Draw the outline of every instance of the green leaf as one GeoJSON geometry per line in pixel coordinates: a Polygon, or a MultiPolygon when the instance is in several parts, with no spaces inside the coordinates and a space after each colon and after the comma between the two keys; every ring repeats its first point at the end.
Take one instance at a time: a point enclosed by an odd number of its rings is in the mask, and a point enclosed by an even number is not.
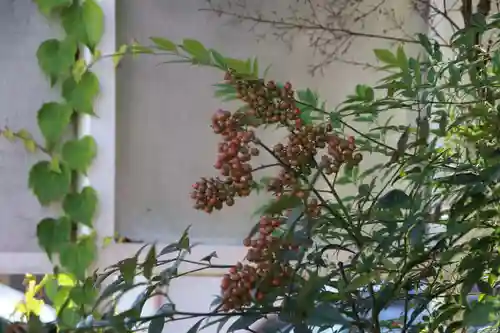
{"type": "Polygon", "coordinates": [[[375,48],[374,53],[377,59],[382,62],[389,65],[395,65],[399,64],[397,59],[391,51],[386,49],[376,49],[375,48]]]}
{"type": "Polygon", "coordinates": [[[86,32],[88,41],[87,47],[88,45],[92,52],[100,41],[104,32],[104,15],[102,10],[100,6],[93,0],[86,0],[82,5],[82,17],[86,32]]]}
{"type": "Polygon", "coordinates": [[[62,157],[63,159],[71,169],[84,173],[86,173],[87,170],[96,156],[97,152],[97,146],[95,140],[90,136],[85,136],[80,139],[70,140],[65,143],[62,149],[62,157]]]}
{"type": "Polygon", "coordinates": [[[69,168],[64,164],[60,164],[61,172],[55,172],[51,169],[51,165],[50,161],[40,161],[32,167],[29,173],[29,188],[33,190],[39,201],[42,205],[47,205],[55,201],[62,199],[71,189],[71,173],[69,168]]]}
{"type": "Polygon", "coordinates": [[[148,333],[161,333],[163,330],[165,323],[165,318],[163,317],[156,317],[150,321],[148,328],[148,333]]]}
{"type": "Polygon", "coordinates": [[[156,248],[153,244],[148,252],[148,253],[143,263],[143,275],[146,279],[150,279],[151,278],[153,274],[153,270],[157,263],[156,254],[156,248]]]}
{"type": "Polygon", "coordinates": [[[233,69],[237,74],[239,74],[245,75],[252,74],[248,72],[246,66],[246,62],[238,59],[230,58],[225,58],[227,66],[229,69],[233,69]]]}
{"type": "Polygon", "coordinates": [[[173,52],[178,52],[177,47],[177,45],[171,41],[167,39],[159,37],[150,37],[151,41],[155,44],[155,46],[162,50],[173,52]]]}
{"type": "Polygon", "coordinates": [[[133,256],[135,257],[127,258],[125,259],[118,264],[119,269],[121,273],[126,284],[132,284],[134,279],[137,265],[137,257],[133,256]]]}
{"type": "Polygon", "coordinates": [[[73,274],[80,279],[84,279],[87,270],[96,258],[96,250],[93,237],[85,237],[80,239],[79,239],[77,243],[69,243],[65,246],[59,251],[59,256],[60,262],[63,267],[67,269],[73,274]]]}
{"type": "Polygon", "coordinates": [[[52,13],[55,10],[70,6],[72,4],[72,0],[34,0],[34,2],[38,4],[39,9],[43,14],[48,15],[52,13]]]}
{"type": "Polygon", "coordinates": [[[120,46],[118,50],[114,55],[113,53],[112,59],[115,67],[117,67],[121,61],[123,57],[127,52],[129,48],[129,46],[125,44],[124,44],[120,46]]]}
{"type": "Polygon", "coordinates": [[[227,67],[225,59],[220,53],[213,49],[210,49],[210,52],[216,64],[221,68],[225,70],[227,69],[227,67]]]}
{"type": "Polygon", "coordinates": [[[81,305],[88,305],[93,306],[94,302],[97,295],[97,290],[93,288],[92,284],[88,283],[88,279],[85,284],[78,285],[71,289],[70,293],[70,297],[76,304],[81,305]]]}
{"type": "Polygon", "coordinates": [[[412,202],[411,198],[403,191],[398,189],[393,189],[380,198],[377,203],[377,207],[384,209],[390,209],[407,208],[411,206],[412,202]]]}
{"type": "Polygon", "coordinates": [[[427,35],[425,34],[420,33],[418,34],[417,34],[420,44],[422,45],[428,54],[432,56],[433,54],[433,50],[432,45],[427,35]]]}
{"type": "Polygon", "coordinates": [[[408,61],[408,59],[405,53],[404,49],[402,45],[400,45],[397,49],[396,58],[399,66],[403,71],[407,72],[409,68],[408,61]]]}
{"type": "Polygon", "coordinates": [[[50,102],[42,105],[37,114],[37,121],[40,129],[49,146],[53,145],[58,142],[70,123],[73,112],[70,106],[54,102],[50,102]]]}
{"type": "Polygon", "coordinates": [[[267,214],[275,214],[283,212],[286,209],[290,208],[294,208],[302,204],[302,203],[301,199],[296,196],[290,195],[281,195],[279,198],[272,201],[267,205],[264,207],[263,212],[267,214]]]}
{"type": "Polygon", "coordinates": [[[498,315],[498,311],[493,304],[489,302],[483,303],[475,303],[471,310],[466,312],[464,316],[464,323],[466,326],[473,327],[482,326],[490,324],[496,321],[497,315],[498,315]]]}
{"type": "Polygon", "coordinates": [[[299,98],[300,101],[313,107],[316,107],[318,103],[318,99],[316,95],[313,91],[308,88],[309,89],[297,91],[297,94],[299,98]]]}
{"type": "Polygon", "coordinates": [[[94,115],[93,106],[94,101],[99,92],[99,79],[91,72],[88,71],[83,74],[78,82],[72,77],[65,80],[62,86],[62,95],[66,100],[77,112],[94,115]]]}
{"type": "Polygon", "coordinates": [[[198,62],[204,64],[210,64],[210,55],[209,51],[205,48],[203,44],[196,40],[192,39],[185,39],[184,38],[182,48],[188,53],[198,62]]]}
{"type": "Polygon", "coordinates": [[[230,325],[226,332],[229,333],[247,328],[254,323],[263,317],[263,315],[257,314],[249,314],[247,315],[241,316],[235,321],[230,325]]]}
{"type": "Polygon", "coordinates": [[[75,60],[75,55],[77,51],[77,45],[73,40],[69,39],[64,41],[60,41],[56,39],[51,39],[43,42],[39,47],[36,54],[39,65],[43,72],[51,78],[52,85],[54,84],[60,76],[64,75],[69,73],[75,60]]]}
{"type": "Polygon", "coordinates": [[[67,35],[71,37],[80,42],[87,44],[88,39],[87,34],[83,20],[83,15],[82,8],[78,2],[74,1],[70,7],[64,9],[61,13],[61,22],[64,29],[67,35]]]}
{"type": "Polygon", "coordinates": [[[72,229],[72,224],[70,220],[66,217],[62,217],[58,219],[46,218],[40,221],[37,226],[37,236],[39,245],[45,250],[51,259],[53,253],[57,252],[70,242],[71,233],[72,229]]]}
{"type": "Polygon", "coordinates": [[[336,307],[331,304],[327,303],[320,303],[312,310],[307,319],[307,324],[313,326],[321,327],[337,325],[348,325],[349,323],[336,307]]]}
{"type": "Polygon", "coordinates": [[[200,329],[201,324],[207,319],[205,318],[201,318],[203,319],[198,320],[194,325],[190,327],[188,331],[185,333],[197,333],[200,329]]]}
{"type": "Polygon", "coordinates": [[[93,188],[89,187],[84,187],[80,193],[70,193],[64,198],[63,205],[64,212],[73,220],[77,222],[81,223],[90,227],[92,226],[92,220],[96,211],[98,200],[97,193],[93,188]]]}

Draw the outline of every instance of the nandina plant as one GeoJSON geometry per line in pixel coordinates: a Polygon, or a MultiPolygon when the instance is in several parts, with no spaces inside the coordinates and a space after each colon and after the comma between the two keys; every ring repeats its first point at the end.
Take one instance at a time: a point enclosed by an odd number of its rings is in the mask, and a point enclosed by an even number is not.
{"type": "MultiPolygon", "coordinates": [[[[234,111],[217,111],[212,118],[212,129],[221,139],[215,164],[219,177],[202,179],[194,184],[191,197],[195,208],[214,214],[257,191],[265,191],[275,196],[263,210],[261,218],[243,242],[249,253],[238,263],[229,263],[227,274],[222,278],[220,294],[210,312],[198,313],[181,311],[169,302],[154,316],[141,317],[140,312],[146,300],[174,278],[189,274],[180,267],[191,247],[187,232],[176,242],[157,252],[153,245],[141,262],[139,253],[96,275],[96,285],[110,274],[117,273],[119,278],[103,291],[98,303],[114,294],[135,287],[134,276],[141,273],[147,280],[145,291],[130,310],[97,323],[86,319],[87,327],[135,328],[135,324],[149,323],[149,332],[160,332],[168,321],[199,318],[189,333],[217,324],[229,332],[244,329],[254,332],[253,322],[271,316],[278,317],[281,331],[295,330],[303,332],[347,329],[352,332],[463,332],[487,325],[497,326],[500,311],[496,289],[500,267],[498,221],[500,171],[498,117],[498,83],[500,79],[500,50],[495,41],[486,49],[478,48],[477,39],[500,26],[500,16],[477,14],[473,19],[474,24],[459,31],[450,42],[451,56],[444,59],[441,45],[423,35],[418,36],[426,57],[409,57],[401,46],[396,51],[376,50],[375,54],[388,74],[377,87],[358,85],[354,94],[336,108],[328,109],[310,89],[296,89],[289,83],[283,84],[263,79],[254,60],[240,61],[226,57],[194,40],[184,40],[181,46],[161,38],[154,38],[155,48],[135,47],[131,51],[153,53],[159,50],[185,62],[217,68],[226,72],[225,80],[217,85],[217,95],[226,100],[239,100],[242,106],[234,111]],[[379,123],[380,115],[386,112],[408,112],[415,115],[415,123],[379,123]],[[276,125],[288,133],[280,143],[267,143],[256,133],[276,125]],[[267,154],[276,161],[264,166],[252,161],[255,156],[267,154]],[[376,127],[363,131],[357,129],[360,122],[371,122],[376,127]],[[400,136],[395,144],[385,139],[388,133],[400,136]],[[266,168],[271,177],[259,177],[257,173],[266,168]],[[367,167],[369,159],[379,159],[378,165],[367,167]],[[239,318],[226,328],[224,324],[232,318],[239,318]]],[[[197,264],[203,269],[213,268],[210,255],[197,264]]]]}

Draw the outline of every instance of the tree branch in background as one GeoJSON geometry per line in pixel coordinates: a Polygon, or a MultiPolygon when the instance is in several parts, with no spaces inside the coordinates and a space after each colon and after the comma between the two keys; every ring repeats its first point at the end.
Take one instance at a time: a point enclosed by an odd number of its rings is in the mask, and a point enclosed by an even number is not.
{"type": "MultiPolygon", "coordinates": [[[[443,0],[443,8],[439,8],[429,0],[411,0],[411,13],[403,17],[394,8],[395,1],[385,0],[326,0],[322,1],[308,0],[299,0],[291,1],[287,7],[269,9],[268,4],[256,6],[255,1],[241,0],[207,0],[207,6],[199,10],[211,12],[219,16],[231,19],[236,24],[248,23],[251,31],[260,39],[271,37],[282,42],[291,49],[296,38],[307,36],[309,45],[315,56],[314,60],[309,65],[309,70],[312,75],[322,71],[333,62],[338,61],[368,67],[372,66],[347,57],[347,52],[356,40],[362,38],[383,40],[396,43],[416,43],[413,32],[406,31],[405,25],[410,15],[418,14],[424,22],[428,24],[436,37],[442,41],[442,46],[447,46],[447,39],[440,35],[434,26],[446,19],[454,30],[458,30],[461,22],[455,22],[448,13],[447,9],[455,0],[443,0]],[[381,21],[389,22],[386,28],[379,31],[367,31],[365,27],[381,21]]],[[[486,8],[486,4],[481,4],[482,8],[486,8]]]]}

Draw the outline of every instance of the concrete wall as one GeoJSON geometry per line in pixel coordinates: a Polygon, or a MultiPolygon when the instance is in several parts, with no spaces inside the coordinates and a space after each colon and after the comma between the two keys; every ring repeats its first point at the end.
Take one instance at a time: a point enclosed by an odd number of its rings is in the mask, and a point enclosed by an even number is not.
{"type": "MultiPolygon", "coordinates": [[[[58,96],[57,92],[50,91],[49,84],[39,69],[35,54],[40,43],[46,39],[53,37],[57,32],[39,13],[35,3],[30,0],[7,0],[0,2],[0,43],[3,47],[0,55],[0,127],[8,126],[13,130],[26,129],[33,133],[36,137],[40,138],[36,123],[36,112],[42,104],[58,96]]],[[[31,165],[43,156],[39,154],[29,154],[25,151],[22,143],[12,144],[1,137],[0,147],[0,252],[19,252],[40,251],[36,238],[36,223],[49,212],[41,208],[35,197],[28,189],[28,172],[31,165]]]]}

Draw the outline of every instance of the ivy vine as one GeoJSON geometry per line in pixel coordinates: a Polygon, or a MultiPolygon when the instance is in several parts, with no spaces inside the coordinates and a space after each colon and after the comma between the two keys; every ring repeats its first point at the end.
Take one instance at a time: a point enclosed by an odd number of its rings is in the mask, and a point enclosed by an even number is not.
{"type": "Polygon", "coordinates": [[[101,57],[97,47],[104,31],[104,14],[96,0],[35,0],[40,12],[49,19],[60,23],[64,32],[60,38],[53,38],[43,41],[39,46],[36,55],[40,69],[47,77],[51,87],[60,91],[61,99],[44,103],[37,112],[37,123],[45,142],[36,142],[33,135],[24,129],[16,131],[5,127],[0,133],[8,140],[23,142],[28,152],[42,151],[46,157],[32,166],[29,172],[28,181],[29,187],[43,206],[58,204],[62,207],[60,216],[45,217],[38,222],[36,231],[39,244],[47,254],[54,265],[54,274],[46,275],[40,283],[27,283],[26,301],[20,305],[20,310],[26,314],[30,321],[36,320],[41,304],[35,297],[42,290],[51,301],[58,314],[58,326],[74,327],[81,317],[81,313],[87,313],[96,295],[88,272],[96,257],[95,231],[84,235],[77,233],[82,225],[91,229],[98,204],[97,192],[91,187],[78,188],[78,180],[86,174],[97,154],[97,144],[92,136],[75,137],[67,134],[73,134],[79,117],[83,115],[95,116],[94,102],[99,93],[99,80],[91,70],[91,64],[101,57]],[[87,61],[82,55],[84,50],[88,50],[93,57],[87,61]]]}

